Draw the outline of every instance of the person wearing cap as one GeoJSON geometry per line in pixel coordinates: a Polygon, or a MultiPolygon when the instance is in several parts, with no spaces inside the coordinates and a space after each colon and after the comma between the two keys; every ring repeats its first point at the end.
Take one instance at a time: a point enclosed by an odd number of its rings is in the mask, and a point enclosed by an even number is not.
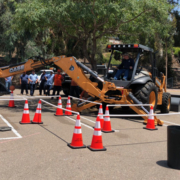
{"type": "Polygon", "coordinates": [[[134,60],[130,58],[128,53],[125,53],[123,56],[122,63],[118,66],[118,70],[115,75],[114,78],[115,80],[119,79],[119,77],[124,73],[123,81],[124,80],[126,80],[126,82],[128,77],[129,71],[130,70],[132,70],[134,66],[134,60]]]}
{"type": "Polygon", "coordinates": [[[46,90],[46,95],[48,95],[49,97],[50,93],[51,88],[52,89],[54,74],[53,73],[55,72],[51,71],[50,74],[47,75],[46,78],[47,76],[46,88],[47,92],[46,90]]]}
{"type": "Polygon", "coordinates": [[[39,95],[42,95],[42,88],[44,91],[44,96],[46,94],[45,89],[46,82],[47,80],[46,73],[44,70],[40,78],[41,84],[40,82],[39,91],[39,95]]]}
{"type": "Polygon", "coordinates": [[[58,96],[61,90],[62,83],[63,79],[63,76],[59,73],[62,71],[58,70],[57,69],[57,74],[55,74],[53,78],[54,82],[53,95],[55,95],[56,90],[57,92],[57,94],[58,96]]]}
{"type": "Polygon", "coordinates": [[[23,71],[23,73],[20,77],[21,93],[23,96],[24,90],[26,91],[26,95],[28,95],[28,76],[25,71],[24,73],[23,71]]]}
{"type": "Polygon", "coordinates": [[[75,97],[79,98],[79,88],[76,82],[72,79],[71,81],[70,94],[71,96],[75,96],[75,97]]]}
{"type": "Polygon", "coordinates": [[[8,91],[11,92],[10,89],[10,87],[12,83],[13,76],[8,76],[10,77],[6,77],[5,80],[5,85],[8,91]]]}
{"type": "Polygon", "coordinates": [[[34,70],[33,69],[32,74],[30,74],[28,78],[30,85],[30,95],[33,96],[35,88],[35,86],[38,81],[38,76],[36,75],[34,70]]]}

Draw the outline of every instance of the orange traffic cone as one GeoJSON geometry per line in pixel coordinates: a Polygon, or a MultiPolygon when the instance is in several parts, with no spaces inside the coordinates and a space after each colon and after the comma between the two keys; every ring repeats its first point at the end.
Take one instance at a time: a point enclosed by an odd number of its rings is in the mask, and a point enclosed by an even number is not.
{"type": "Polygon", "coordinates": [[[14,102],[14,100],[13,91],[11,91],[10,99],[8,107],[15,107],[14,102]]]}
{"type": "Polygon", "coordinates": [[[57,116],[62,116],[63,114],[62,105],[61,96],[59,96],[58,105],[56,112],[57,113],[53,115],[57,116]]]}
{"type": "Polygon", "coordinates": [[[106,151],[106,149],[103,145],[102,141],[101,126],[99,117],[98,115],[96,122],[93,135],[91,146],[86,146],[92,151],[106,151]]]}
{"type": "Polygon", "coordinates": [[[86,148],[86,147],[83,143],[82,134],[81,127],[80,116],[78,113],[76,120],[75,128],[74,131],[71,144],[70,143],[68,144],[67,145],[72,148],[75,149],[82,148],[86,148]]]}
{"type": "Polygon", "coordinates": [[[25,102],[24,109],[21,122],[18,123],[22,124],[31,124],[30,118],[28,105],[28,101],[26,100],[25,102]]]}
{"type": "Polygon", "coordinates": [[[104,121],[103,114],[102,103],[99,108],[99,112],[98,113],[101,125],[101,130],[103,127],[104,121]]]}
{"type": "Polygon", "coordinates": [[[39,100],[37,108],[32,122],[34,124],[43,124],[43,122],[41,120],[41,100],[39,100]]]}
{"type": "Polygon", "coordinates": [[[106,133],[115,132],[115,131],[111,129],[111,125],[109,113],[109,109],[107,105],[106,108],[104,120],[104,124],[102,130],[102,132],[106,133]]]}
{"type": "Polygon", "coordinates": [[[68,95],[67,105],[66,106],[66,110],[70,110],[70,111],[65,111],[65,115],[71,116],[72,114],[72,112],[69,112],[71,111],[71,105],[70,97],[68,95]]]}
{"type": "Polygon", "coordinates": [[[144,127],[144,129],[153,130],[157,130],[157,128],[155,128],[154,114],[153,116],[154,113],[153,110],[154,109],[153,106],[151,106],[148,118],[146,127],[144,127]]]}

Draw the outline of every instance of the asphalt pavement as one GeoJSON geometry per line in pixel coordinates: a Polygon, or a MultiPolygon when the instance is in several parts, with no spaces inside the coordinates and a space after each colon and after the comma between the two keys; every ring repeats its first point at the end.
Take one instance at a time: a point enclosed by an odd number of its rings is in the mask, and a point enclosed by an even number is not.
{"type": "MultiPolygon", "coordinates": [[[[13,127],[14,131],[0,132],[0,143],[1,159],[0,168],[1,180],[32,180],[36,179],[41,180],[51,180],[83,179],[87,180],[94,179],[98,179],[144,180],[144,179],[151,180],[176,180],[180,179],[180,171],[171,168],[167,166],[167,125],[180,125],[179,119],[180,115],[168,116],[160,116],[159,118],[165,122],[163,126],[158,126],[158,130],[152,131],[143,129],[143,119],[139,117],[124,118],[116,117],[111,117],[111,125],[115,132],[113,133],[102,133],[103,144],[107,149],[107,151],[97,152],[91,152],[88,148],[82,149],[71,149],[66,144],[71,142],[75,124],[76,115],[68,117],[64,116],[53,116],[57,109],[47,104],[42,103],[42,120],[43,124],[32,124],[22,125],[18,123],[21,121],[24,105],[24,101],[15,101],[16,108],[7,108],[8,101],[0,101],[0,126],[7,126],[7,122],[13,127]]],[[[98,111],[95,107],[81,114],[81,122],[83,142],[86,146],[91,144],[95,123],[98,111]]],[[[29,108],[30,112],[30,119],[32,120],[38,103],[39,97],[33,99],[28,97],[29,108]]],[[[113,114],[134,114],[131,110],[124,111],[120,108],[117,108],[112,111],[113,114]]],[[[42,97],[48,102],[57,105],[57,99],[51,99],[47,97],[42,97]]],[[[15,90],[14,95],[17,96],[26,97],[21,95],[19,90],[15,90]]],[[[63,106],[65,106],[67,99],[62,93],[63,106]]],[[[38,90],[36,90],[35,95],[38,95],[38,90]]]]}

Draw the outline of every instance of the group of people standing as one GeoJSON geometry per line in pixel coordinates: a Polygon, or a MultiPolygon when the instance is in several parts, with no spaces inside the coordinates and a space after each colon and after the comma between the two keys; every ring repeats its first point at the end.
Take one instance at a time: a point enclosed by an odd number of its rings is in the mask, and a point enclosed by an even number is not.
{"type": "MultiPolygon", "coordinates": [[[[44,91],[44,95],[50,95],[50,91],[52,88],[54,82],[53,94],[54,96],[57,90],[57,94],[58,96],[61,90],[61,87],[63,79],[63,76],[59,73],[62,71],[58,70],[56,75],[55,73],[55,76],[53,71],[50,71],[50,74],[46,74],[46,70],[45,72],[44,70],[40,78],[39,95],[42,95],[42,90],[44,91]]],[[[34,70],[33,70],[31,74],[28,76],[24,71],[20,78],[21,90],[21,94],[23,94],[25,89],[26,93],[26,96],[28,93],[28,84],[30,84],[30,95],[33,96],[35,88],[36,88],[36,83],[38,83],[38,77],[34,70]]]]}
{"type": "MultiPolygon", "coordinates": [[[[53,71],[50,71],[50,74],[46,74],[46,70],[45,72],[44,70],[39,80],[38,81],[38,77],[34,70],[33,70],[31,74],[29,75],[26,74],[26,72],[23,72],[23,73],[20,77],[21,92],[22,96],[25,90],[26,95],[28,95],[28,87],[30,84],[30,95],[33,96],[36,88],[36,84],[40,81],[39,91],[39,95],[42,95],[42,90],[44,93],[44,95],[50,96],[50,90],[53,89],[53,94],[54,96],[57,90],[57,95],[59,95],[61,90],[62,85],[63,77],[61,74],[61,70],[57,70],[57,72],[55,75],[53,71]]],[[[76,82],[72,80],[71,79],[70,95],[73,96],[83,98],[85,92],[83,91],[80,95],[80,89],[76,82]]],[[[10,76],[6,78],[5,77],[6,87],[10,93],[10,87],[12,83],[13,76],[10,76]]],[[[53,100],[53,97],[52,98],[53,100]]]]}

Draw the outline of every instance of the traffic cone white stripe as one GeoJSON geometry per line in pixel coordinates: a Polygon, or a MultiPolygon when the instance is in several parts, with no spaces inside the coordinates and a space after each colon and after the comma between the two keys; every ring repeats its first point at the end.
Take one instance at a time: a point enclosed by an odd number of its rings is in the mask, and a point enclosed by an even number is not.
{"type": "Polygon", "coordinates": [[[58,104],[58,108],[62,108],[62,104],[58,104]]]}
{"type": "Polygon", "coordinates": [[[102,108],[99,109],[99,114],[103,114],[102,108]]]}
{"type": "Polygon", "coordinates": [[[81,134],[82,133],[81,129],[74,129],[74,133],[77,134],[81,134]]]}
{"type": "Polygon", "coordinates": [[[41,110],[36,110],[36,113],[40,114],[41,112],[41,110]]]}
{"type": "Polygon", "coordinates": [[[77,127],[81,127],[81,123],[80,120],[76,120],[76,122],[75,126],[77,127]]]}
{"type": "Polygon", "coordinates": [[[25,102],[24,109],[29,109],[28,106],[27,102],[26,104],[25,102]]]}
{"type": "Polygon", "coordinates": [[[29,110],[24,110],[23,113],[25,114],[29,114],[29,110]]]}
{"type": "Polygon", "coordinates": [[[97,131],[95,129],[93,134],[96,136],[101,136],[102,135],[101,130],[97,131]]]}
{"type": "Polygon", "coordinates": [[[10,99],[14,99],[13,92],[11,92],[10,99]]]}
{"type": "Polygon", "coordinates": [[[96,121],[95,128],[100,129],[101,129],[101,126],[100,121],[96,121]]]}
{"type": "Polygon", "coordinates": [[[41,108],[41,104],[39,102],[37,108],[41,108]]]}
{"type": "Polygon", "coordinates": [[[72,106],[70,105],[65,106],[68,108],[69,108],[72,106]]]}
{"type": "Polygon", "coordinates": [[[109,117],[105,116],[104,119],[104,121],[110,121],[110,117],[108,116],[109,117]]]}
{"type": "Polygon", "coordinates": [[[154,120],[154,116],[150,115],[149,117],[148,115],[149,120],[154,120]]]}
{"type": "Polygon", "coordinates": [[[103,119],[103,116],[101,115],[99,115],[100,119],[103,119]]]}
{"type": "Polygon", "coordinates": [[[107,109],[105,112],[105,115],[109,115],[109,111],[107,109]]]}

